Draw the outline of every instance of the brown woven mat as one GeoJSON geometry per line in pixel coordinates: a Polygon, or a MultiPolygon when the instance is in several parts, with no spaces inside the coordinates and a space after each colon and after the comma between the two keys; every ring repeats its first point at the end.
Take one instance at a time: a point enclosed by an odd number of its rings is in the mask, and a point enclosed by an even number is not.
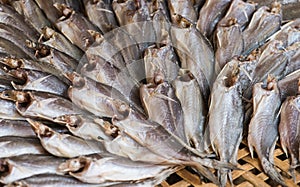
{"type": "MultiPolygon", "coordinates": [[[[238,187],[249,187],[256,186],[265,187],[276,186],[274,182],[263,172],[259,161],[257,157],[251,158],[249,150],[244,140],[240,146],[238,154],[238,167],[243,170],[236,170],[232,172],[232,176],[234,185],[238,187]]],[[[207,183],[201,180],[200,177],[188,168],[184,169],[180,170],[173,174],[166,180],[161,183],[158,187],[189,187],[193,186],[198,187],[206,187],[217,186],[212,183],[207,183]]],[[[300,171],[299,168],[296,172],[295,183],[293,180],[288,170],[289,170],[290,164],[289,166],[290,161],[278,145],[274,152],[274,161],[276,166],[282,170],[281,173],[283,176],[287,185],[292,187],[300,186],[300,171]]],[[[229,182],[226,186],[230,186],[229,182]]]]}

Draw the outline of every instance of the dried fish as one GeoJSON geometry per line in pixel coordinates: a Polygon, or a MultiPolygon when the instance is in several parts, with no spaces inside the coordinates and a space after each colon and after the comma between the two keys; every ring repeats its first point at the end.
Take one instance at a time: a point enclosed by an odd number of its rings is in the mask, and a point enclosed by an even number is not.
{"type": "Polygon", "coordinates": [[[264,43],[266,39],[276,32],[276,31],[280,29],[281,21],[282,20],[281,13],[281,6],[278,2],[274,2],[276,3],[273,3],[271,8],[264,6],[260,8],[254,13],[252,18],[247,28],[243,31],[244,39],[244,46],[245,46],[243,54],[245,55],[249,54],[252,50],[260,46],[264,43]]]}
{"type": "Polygon", "coordinates": [[[222,68],[223,68],[226,63],[234,57],[237,56],[241,55],[244,49],[244,41],[241,26],[238,24],[236,19],[228,19],[226,23],[224,20],[224,24],[219,24],[216,30],[215,36],[216,49],[215,55],[216,61],[221,69],[222,68]]]}
{"type": "Polygon", "coordinates": [[[42,30],[42,34],[40,40],[42,40],[42,43],[64,53],[77,60],[77,61],[81,60],[82,56],[83,56],[83,52],[75,46],[63,35],[57,32],[51,28],[49,27],[44,27],[42,30]]]}
{"type": "Polygon", "coordinates": [[[5,136],[7,137],[0,137],[0,158],[3,158],[17,156],[25,154],[45,155],[47,155],[48,154],[46,150],[42,147],[38,139],[36,138],[28,138],[9,136],[5,136]]]}
{"type": "Polygon", "coordinates": [[[97,31],[97,28],[87,19],[81,14],[77,12],[75,12],[72,8],[68,7],[64,4],[55,3],[54,6],[61,12],[62,16],[56,21],[56,25],[59,30],[75,45],[84,51],[87,50],[88,47],[94,43],[95,39],[92,34],[88,31],[90,30],[97,31]]]}
{"type": "Polygon", "coordinates": [[[105,128],[102,127],[112,125],[107,121],[105,121],[94,116],[73,115],[65,115],[54,119],[55,122],[64,123],[66,124],[66,126],[72,134],[81,138],[88,140],[110,140],[113,138],[105,134],[104,129],[105,128]]]}
{"type": "Polygon", "coordinates": [[[295,53],[293,54],[291,54],[291,56],[288,62],[285,70],[284,75],[287,75],[300,69],[300,41],[296,43],[295,43],[287,48],[287,50],[291,51],[295,51],[295,53]]]}
{"type": "Polygon", "coordinates": [[[145,71],[147,82],[148,83],[154,83],[154,78],[157,75],[163,76],[163,79],[168,82],[170,82],[174,80],[177,76],[179,68],[179,63],[176,57],[175,53],[171,45],[167,45],[159,48],[154,46],[152,47],[147,48],[144,55],[145,71]]]}
{"type": "MultiPolygon", "coordinates": [[[[291,154],[291,162],[290,169],[291,169],[294,180],[295,180],[295,169],[300,166],[300,157],[299,153],[300,147],[300,143],[299,145],[300,139],[299,133],[300,127],[300,95],[296,96],[292,96],[287,98],[281,106],[279,130],[280,137],[280,141],[283,149],[287,156],[289,152],[290,156],[291,154]]],[[[299,94],[300,92],[300,84],[299,86],[299,94]]]]}
{"type": "Polygon", "coordinates": [[[171,29],[171,36],[173,44],[174,44],[174,48],[178,55],[181,62],[181,67],[185,69],[189,69],[195,77],[199,85],[205,101],[208,101],[210,90],[210,86],[212,86],[213,81],[215,78],[215,72],[218,72],[219,70],[218,64],[215,64],[213,50],[208,40],[198,31],[193,27],[185,29],[181,29],[173,27],[171,29]]]}
{"type": "Polygon", "coordinates": [[[19,120],[14,120],[0,119],[0,127],[1,131],[0,133],[0,137],[7,136],[28,137],[35,137],[35,134],[30,125],[27,121],[19,120]]]}
{"type": "MultiPolygon", "coordinates": [[[[40,118],[48,120],[53,121],[54,118],[64,115],[71,114],[85,114],[87,113],[76,107],[73,103],[66,99],[52,94],[40,92],[24,92],[20,91],[8,90],[1,93],[2,98],[14,100],[16,103],[16,108],[19,113],[23,116],[27,117],[40,118]]],[[[15,104],[11,104],[13,108],[15,104]]]]}
{"type": "Polygon", "coordinates": [[[242,31],[243,30],[250,20],[252,15],[256,8],[256,4],[252,2],[245,2],[241,0],[233,0],[225,16],[219,21],[218,25],[222,25],[227,23],[227,20],[232,19],[236,19],[237,24],[241,27],[242,31]]]}
{"type": "Polygon", "coordinates": [[[94,141],[84,140],[77,137],[66,134],[61,134],[54,131],[52,129],[45,125],[37,121],[34,121],[30,119],[27,119],[29,123],[30,123],[38,138],[39,138],[42,145],[49,153],[56,156],[69,158],[76,157],[82,155],[86,155],[105,152],[102,144],[98,141],[94,141]]]}
{"type": "Polygon", "coordinates": [[[112,117],[116,115],[122,115],[122,111],[129,107],[129,104],[124,97],[118,91],[114,90],[110,87],[104,85],[93,81],[87,78],[78,75],[74,73],[69,76],[73,84],[68,91],[69,96],[73,103],[82,108],[98,116],[103,117],[112,117]]]}
{"type": "Polygon", "coordinates": [[[174,80],[172,84],[174,87],[176,95],[180,102],[183,111],[184,119],[184,128],[185,136],[187,137],[189,145],[195,148],[200,151],[204,151],[204,126],[206,122],[207,110],[205,103],[201,94],[199,86],[196,80],[190,71],[181,69],[178,77],[174,80]],[[193,94],[193,96],[190,95],[193,94]]]}
{"type": "MultiPolygon", "coordinates": [[[[221,72],[214,84],[212,90],[211,101],[209,111],[209,120],[208,125],[210,136],[210,141],[213,149],[217,154],[222,162],[232,163],[233,165],[237,165],[237,160],[239,145],[242,140],[243,124],[244,112],[242,98],[241,88],[239,80],[239,70],[237,66],[232,71],[226,72],[221,72]],[[227,77],[222,75],[227,72],[227,77]]],[[[220,182],[221,186],[225,186],[227,181],[227,175],[230,180],[231,184],[233,184],[233,182],[230,170],[221,168],[218,172],[220,182]]],[[[221,71],[226,71],[227,69],[226,67],[221,71]]]]}
{"type": "Polygon", "coordinates": [[[8,57],[4,57],[0,58],[0,63],[1,63],[7,66],[12,69],[16,69],[18,68],[30,70],[43,71],[45,71],[45,68],[41,68],[43,67],[39,64],[39,62],[22,58],[8,57]]]}
{"type": "Polygon", "coordinates": [[[10,27],[14,27],[14,28],[19,30],[23,33],[21,36],[25,36],[32,41],[37,41],[39,36],[38,32],[29,24],[25,21],[24,17],[19,14],[14,9],[9,6],[4,4],[0,4],[0,23],[4,24],[10,27]]]}
{"type": "Polygon", "coordinates": [[[112,12],[111,0],[107,1],[108,0],[85,0],[84,3],[86,12],[89,19],[94,24],[103,32],[101,33],[106,33],[118,27],[118,26],[113,10],[112,12]]]}
{"type": "Polygon", "coordinates": [[[264,171],[275,181],[283,185],[285,185],[282,177],[276,169],[274,165],[273,157],[274,153],[275,146],[278,138],[278,132],[279,110],[281,105],[280,94],[278,89],[276,80],[269,77],[266,86],[263,85],[263,83],[258,83],[254,85],[253,90],[253,116],[249,124],[248,143],[251,155],[253,156],[253,148],[257,153],[264,171]]]}
{"type": "Polygon", "coordinates": [[[46,26],[50,26],[50,23],[42,11],[35,2],[34,0],[8,0],[10,1],[9,4],[21,15],[35,28],[35,30],[41,33],[41,29],[45,27],[46,26]]]}
{"type": "Polygon", "coordinates": [[[300,70],[294,71],[296,72],[291,73],[282,79],[283,80],[278,81],[278,87],[280,91],[281,99],[284,100],[289,96],[293,96],[297,95],[298,91],[298,87],[300,79],[300,70]]]}
{"type": "Polygon", "coordinates": [[[169,170],[176,171],[176,167],[173,167],[161,165],[155,165],[150,163],[136,162],[130,160],[125,158],[119,157],[105,157],[98,159],[93,159],[89,157],[78,157],[80,158],[70,159],[63,163],[59,166],[59,170],[63,172],[68,172],[72,176],[84,182],[91,183],[95,183],[99,184],[107,182],[136,182],[145,180],[150,178],[154,178],[169,170]]]}
{"type": "Polygon", "coordinates": [[[15,157],[11,157],[3,159],[0,159],[0,168],[1,168],[0,172],[1,176],[0,178],[0,182],[6,184],[22,179],[36,175],[41,174],[58,174],[62,175],[66,172],[62,172],[59,168],[59,165],[65,161],[65,159],[51,156],[33,155],[22,155],[15,157]]]}
{"type": "Polygon", "coordinates": [[[212,34],[215,28],[215,27],[219,21],[224,15],[226,12],[226,11],[230,4],[231,0],[212,0],[210,1],[206,1],[204,5],[201,9],[199,14],[199,18],[197,24],[197,29],[205,36],[209,38],[212,34]]]}
{"type": "Polygon", "coordinates": [[[5,91],[6,93],[6,90],[4,90],[4,91],[0,93],[1,96],[0,103],[1,108],[0,113],[0,118],[2,119],[19,120],[24,120],[24,117],[23,117],[17,112],[15,103],[10,101],[4,100],[3,97],[5,91]]]}
{"type": "Polygon", "coordinates": [[[17,69],[15,70],[10,70],[8,73],[17,78],[21,78],[25,81],[22,83],[14,82],[13,80],[12,84],[13,86],[16,90],[20,90],[27,91],[27,90],[45,92],[62,96],[66,96],[67,92],[68,86],[55,76],[54,75],[38,71],[32,70],[17,69]]]}
{"type": "Polygon", "coordinates": [[[197,20],[197,13],[194,8],[193,5],[193,1],[188,1],[172,0],[168,0],[168,5],[171,17],[172,23],[180,27],[186,28],[186,26],[192,24],[196,24],[197,20]]]}
{"type": "MultiPolygon", "coordinates": [[[[168,131],[179,137],[183,141],[187,144],[190,140],[186,136],[184,124],[184,116],[182,108],[178,99],[175,94],[174,88],[167,82],[156,82],[156,84],[152,84],[142,85],[140,89],[140,97],[145,110],[149,119],[161,125],[168,131]]],[[[156,77],[154,79],[159,81],[163,81],[156,77]]]]}
{"type": "Polygon", "coordinates": [[[30,186],[31,187],[50,187],[57,186],[72,187],[76,187],[80,186],[81,187],[102,187],[114,185],[117,183],[111,183],[100,185],[102,184],[90,184],[84,183],[72,177],[68,176],[63,176],[51,174],[44,174],[42,175],[38,175],[28,178],[21,180],[5,185],[5,187],[18,187],[22,186],[26,187],[30,186]]]}

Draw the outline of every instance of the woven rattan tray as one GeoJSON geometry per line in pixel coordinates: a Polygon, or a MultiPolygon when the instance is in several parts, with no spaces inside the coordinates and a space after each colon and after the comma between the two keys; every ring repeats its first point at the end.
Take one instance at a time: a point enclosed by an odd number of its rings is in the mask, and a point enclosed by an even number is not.
{"type": "MultiPolygon", "coordinates": [[[[232,172],[232,176],[234,185],[238,187],[247,187],[254,186],[265,187],[276,186],[274,182],[270,180],[268,176],[263,172],[259,161],[257,157],[251,158],[249,150],[245,141],[243,141],[239,147],[238,158],[238,167],[243,170],[236,170],[232,172]]],[[[201,187],[216,186],[215,184],[202,181],[198,175],[189,170],[189,167],[184,169],[180,170],[173,174],[166,180],[161,183],[158,187],[192,187],[190,186],[201,187]]],[[[282,170],[281,174],[283,175],[287,186],[300,186],[300,172],[298,169],[295,173],[296,178],[294,183],[289,171],[290,165],[289,166],[290,160],[278,145],[274,152],[274,161],[276,166],[282,170]]],[[[227,186],[230,186],[229,182],[227,186]]]]}

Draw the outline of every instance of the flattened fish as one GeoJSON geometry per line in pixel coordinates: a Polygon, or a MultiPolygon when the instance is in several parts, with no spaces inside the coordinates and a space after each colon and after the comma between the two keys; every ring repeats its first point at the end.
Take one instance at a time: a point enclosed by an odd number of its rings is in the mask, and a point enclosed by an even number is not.
{"type": "MultiPolygon", "coordinates": [[[[295,169],[300,166],[300,156],[299,151],[300,153],[300,95],[296,96],[294,96],[288,97],[282,105],[281,107],[280,120],[279,128],[280,140],[283,150],[288,156],[288,152],[291,156],[291,163],[290,168],[292,172],[292,175],[295,181],[295,169]]],[[[300,84],[299,86],[299,94],[300,92],[300,84]]]]}
{"type": "Polygon", "coordinates": [[[19,120],[14,120],[0,119],[0,129],[1,129],[0,133],[0,137],[7,136],[28,137],[35,137],[35,134],[30,125],[27,121],[19,120]]]}
{"type": "Polygon", "coordinates": [[[201,94],[199,86],[196,80],[190,71],[188,70],[181,69],[178,77],[174,80],[172,84],[175,90],[175,93],[181,104],[184,116],[184,131],[187,138],[190,146],[195,148],[200,151],[204,151],[204,126],[206,122],[206,118],[208,110],[201,94]]]}
{"type": "Polygon", "coordinates": [[[60,164],[62,164],[65,160],[66,159],[51,156],[33,155],[22,155],[15,157],[11,157],[3,159],[0,159],[0,172],[1,176],[0,178],[0,182],[6,184],[35,175],[42,174],[58,174],[62,175],[65,173],[59,170],[58,169],[60,164]]]}
{"type": "Polygon", "coordinates": [[[280,91],[281,97],[282,101],[283,100],[289,96],[293,96],[297,95],[298,91],[298,87],[300,84],[300,70],[298,70],[291,73],[278,82],[278,87],[280,91]]]}
{"type": "Polygon", "coordinates": [[[282,177],[276,169],[274,165],[273,157],[274,153],[275,146],[278,139],[278,130],[279,112],[281,104],[280,95],[277,85],[277,81],[269,77],[267,81],[267,85],[264,86],[263,83],[258,83],[254,85],[253,92],[253,116],[251,120],[249,125],[248,140],[248,144],[252,157],[254,148],[257,153],[264,171],[275,181],[285,186],[285,184],[282,177]]]}
{"type": "Polygon", "coordinates": [[[45,125],[39,122],[31,120],[32,119],[27,119],[29,123],[30,123],[38,138],[39,138],[42,145],[48,152],[56,156],[69,158],[76,157],[82,155],[87,155],[97,153],[102,153],[104,150],[103,146],[100,142],[96,141],[83,140],[83,139],[73,136],[66,134],[61,134],[54,131],[52,129],[45,125]]]}
{"type": "MultiPolygon", "coordinates": [[[[214,84],[212,91],[211,100],[209,111],[209,119],[208,126],[210,134],[210,141],[212,145],[213,149],[217,154],[222,162],[232,163],[233,165],[237,165],[237,157],[239,145],[242,139],[244,112],[242,99],[241,86],[239,80],[239,70],[237,66],[236,68],[231,71],[227,72],[227,76],[222,75],[225,73],[221,72],[214,84]]],[[[231,171],[227,169],[219,169],[218,173],[221,186],[225,186],[227,181],[227,175],[232,185],[232,180],[231,171]]],[[[223,71],[227,71],[227,68],[224,68],[223,71]]]]}

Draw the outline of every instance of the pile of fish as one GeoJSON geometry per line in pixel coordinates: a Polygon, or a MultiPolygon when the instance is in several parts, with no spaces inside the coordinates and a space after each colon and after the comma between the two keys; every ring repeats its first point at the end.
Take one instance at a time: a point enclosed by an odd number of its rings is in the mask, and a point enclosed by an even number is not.
{"type": "Polygon", "coordinates": [[[281,142],[282,148],[291,159],[291,176],[295,176],[295,170],[300,163],[300,15],[296,13],[300,4],[292,4],[273,2],[266,5],[238,0],[154,0],[0,0],[0,183],[7,187],[83,186],[156,186],[173,173],[187,166],[194,170],[202,179],[223,186],[233,182],[231,172],[238,169],[237,156],[242,138],[246,139],[251,154],[256,153],[263,169],[273,182],[284,185],[286,179],[274,165],[273,154],[277,141],[281,142]]]}

